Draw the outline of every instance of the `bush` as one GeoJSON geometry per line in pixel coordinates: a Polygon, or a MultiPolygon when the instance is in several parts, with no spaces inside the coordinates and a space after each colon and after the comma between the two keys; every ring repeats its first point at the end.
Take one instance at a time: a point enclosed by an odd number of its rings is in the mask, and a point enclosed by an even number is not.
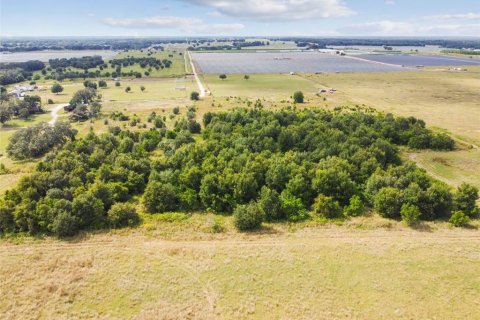
{"type": "Polygon", "coordinates": [[[126,203],[117,203],[112,206],[108,212],[108,218],[111,228],[120,228],[124,227],[133,226],[140,222],[140,218],[138,214],[134,205],[126,203]]]}
{"type": "Polygon", "coordinates": [[[68,237],[73,236],[77,234],[79,230],[79,222],[77,218],[70,213],[63,211],[62,210],[55,218],[53,222],[52,230],[56,236],[61,237],[68,237]]]}
{"type": "Polygon", "coordinates": [[[349,203],[349,205],[344,208],[344,215],[347,217],[353,217],[362,215],[365,210],[365,208],[364,204],[362,200],[359,196],[355,195],[356,196],[351,197],[349,203]]]}
{"type": "Polygon", "coordinates": [[[116,87],[120,87],[121,85],[122,84],[118,81],[116,81],[115,84],[116,87]]]}
{"type": "Polygon", "coordinates": [[[180,112],[180,108],[178,107],[174,107],[173,110],[173,114],[178,115],[180,112]]]}
{"type": "Polygon", "coordinates": [[[453,198],[454,210],[461,211],[471,218],[477,217],[479,210],[476,205],[476,201],[478,197],[479,190],[475,187],[464,182],[456,191],[453,198]]]}
{"type": "Polygon", "coordinates": [[[222,81],[223,80],[227,79],[227,75],[225,74],[220,74],[219,77],[222,81]]]}
{"type": "Polygon", "coordinates": [[[257,203],[248,203],[250,204],[237,206],[234,211],[234,222],[235,226],[238,230],[243,231],[254,230],[260,228],[263,221],[264,217],[263,213],[260,207],[257,203]]]}
{"type": "Polygon", "coordinates": [[[260,207],[264,214],[266,221],[272,221],[279,220],[283,218],[282,212],[281,205],[278,192],[269,188],[265,186],[261,188],[260,197],[258,201],[260,207]]]}
{"type": "Polygon", "coordinates": [[[283,191],[280,197],[282,216],[286,217],[289,220],[294,222],[299,221],[306,219],[308,215],[307,211],[304,206],[301,199],[294,196],[288,192],[283,191]]]}
{"type": "Polygon", "coordinates": [[[304,103],[304,96],[303,92],[299,91],[298,91],[293,94],[293,99],[295,103],[304,103]]]}
{"type": "Polygon", "coordinates": [[[161,213],[169,211],[175,211],[178,207],[179,199],[176,191],[174,187],[170,184],[163,184],[157,181],[151,181],[145,190],[143,201],[143,204],[147,212],[152,213],[161,213]]]}
{"type": "Polygon", "coordinates": [[[464,227],[468,225],[470,221],[470,219],[466,214],[461,211],[454,211],[451,216],[449,220],[449,223],[455,227],[464,227]]]}
{"type": "Polygon", "coordinates": [[[391,187],[385,187],[380,190],[375,197],[374,202],[374,207],[377,212],[382,216],[386,218],[400,218],[400,212],[402,200],[400,195],[401,191],[398,189],[391,187]]]}
{"type": "Polygon", "coordinates": [[[48,99],[47,103],[50,104],[54,104],[54,101],[52,99],[48,99]]]}
{"type": "Polygon", "coordinates": [[[312,207],[313,212],[317,215],[328,219],[332,219],[341,217],[342,211],[339,202],[330,197],[320,194],[316,198],[312,207]]]}
{"type": "Polygon", "coordinates": [[[200,94],[198,92],[194,91],[192,93],[191,91],[190,98],[193,101],[198,101],[200,97],[200,94]]]}
{"type": "Polygon", "coordinates": [[[98,84],[98,87],[102,88],[106,88],[107,86],[107,82],[104,80],[100,80],[98,84]]]}
{"type": "Polygon", "coordinates": [[[403,204],[400,211],[402,220],[406,225],[411,226],[417,223],[419,220],[421,213],[418,207],[414,205],[410,204],[403,204]]]}

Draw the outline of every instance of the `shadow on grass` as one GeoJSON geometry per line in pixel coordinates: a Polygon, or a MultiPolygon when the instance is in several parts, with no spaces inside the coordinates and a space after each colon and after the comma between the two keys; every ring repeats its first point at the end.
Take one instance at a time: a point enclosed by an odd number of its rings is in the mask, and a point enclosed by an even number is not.
{"type": "Polygon", "coordinates": [[[412,229],[421,232],[433,232],[433,230],[429,224],[423,221],[420,221],[416,223],[415,224],[410,226],[412,229]]]}

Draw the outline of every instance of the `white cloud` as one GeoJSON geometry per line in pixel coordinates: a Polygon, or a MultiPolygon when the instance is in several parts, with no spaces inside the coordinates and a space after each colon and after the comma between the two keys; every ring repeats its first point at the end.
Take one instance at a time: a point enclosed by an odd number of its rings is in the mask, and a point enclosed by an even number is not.
{"type": "Polygon", "coordinates": [[[437,15],[427,16],[423,17],[423,19],[428,20],[464,20],[462,21],[469,20],[480,20],[480,13],[475,13],[469,12],[471,13],[459,14],[451,14],[437,15]]]}
{"type": "Polygon", "coordinates": [[[314,19],[349,16],[355,13],[351,9],[346,6],[342,0],[241,0],[183,0],[183,1],[199,5],[210,7],[225,15],[263,21],[276,21],[295,20],[314,19]]]}
{"type": "Polygon", "coordinates": [[[239,23],[219,24],[209,24],[198,18],[193,18],[170,16],[151,16],[153,17],[133,18],[106,18],[102,20],[104,24],[114,27],[118,27],[134,29],[176,29],[188,34],[206,34],[217,35],[233,33],[237,32],[243,29],[244,25],[239,23]]]}
{"type": "Polygon", "coordinates": [[[430,23],[405,21],[407,22],[383,20],[384,21],[377,21],[347,26],[339,28],[338,31],[344,34],[353,35],[389,36],[479,36],[478,30],[480,30],[480,24],[458,24],[438,23],[434,24],[430,23]]]}
{"type": "Polygon", "coordinates": [[[219,17],[223,16],[220,12],[216,11],[212,11],[214,12],[209,12],[205,15],[212,17],[219,17]]]}
{"type": "Polygon", "coordinates": [[[385,4],[390,5],[395,5],[395,1],[393,0],[385,0],[385,4]]]}

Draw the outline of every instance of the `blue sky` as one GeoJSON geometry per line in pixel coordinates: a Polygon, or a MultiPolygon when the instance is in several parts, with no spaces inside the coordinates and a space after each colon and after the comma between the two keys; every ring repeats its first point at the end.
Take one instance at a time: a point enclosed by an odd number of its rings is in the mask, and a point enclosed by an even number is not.
{"type": "Polygon", "coordinates": [[[109,0],[0,0],[0,33],[1,37],[24,36],[208,36],[214,35],[269,36],[480,36],[480,0],[283,0],[139,0],[131,1],[109,0]]]}

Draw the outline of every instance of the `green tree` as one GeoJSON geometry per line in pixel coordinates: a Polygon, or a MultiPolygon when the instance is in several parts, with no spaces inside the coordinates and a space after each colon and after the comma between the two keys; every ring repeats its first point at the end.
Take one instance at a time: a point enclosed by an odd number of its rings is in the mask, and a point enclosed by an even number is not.
{"type": "Polygon", "coordinates": [[[249,80],[250,78],[250,76],[246,74],[244,76],[244,80],[249,80]]]}
{"type": "Polygon", "coordinates": [[[303,92],[299,91],[298,91],[293,94],[293,99],[295,103],[304,103],[304,96],[303,92]]]}
{"type": "Polygon", "coordinates": [[[281,206],[281,204],[278,192],[267,187],[263,186],[260,193],[260,197],[258,201],[258,204],[263,212],[265,217],[266,221],[274,221],[279,220],[284,218],[281,206]]]}
{"type": "Polygon", "coordinates": [[[219,77],[222,81],[226,79],[227,79],[227,75],[225,74],[220,74],[219,77]]]}
{"type": "Polygon", "coordinates": [[[376,196],[375,195],[374,206],[375,210],[382,216],[386,218],[400,218],[400,212],[401,206],[403,201],[401,196],[401,192],[399,189],[391,187],[386,187],[381,189],[380,189],[376,196]]]}
{"type": "Polygon", "coordinates": [[[57,94],[63,92],[64,90],[63,86],[59,85],[61,84],[56,83],[52,85],[51,90],[52,93],[57,94]]]}
{"type": "Polygon", "coordinates": [[[200,97],[199,93],[195,91],[193,91],[192,93],[191,91],[190,98],[193,101],[198,101],[200,97]]]}
{"type": "Polygon", "coordinates": [[[169,211],[173,211],[177,210],[179,202],[178,194],[174,187],[168,183],[164,184],[160,182],[156,181],[150,181],[148,184],[143,197],[143,204],[147,212],[152,213],[163,213],[169,211]]]}
{"type": "Polygon", "coordinates": [[[131,87],[129,86],[127,86],[125,90],[126,94],[127,93],[131,92],[131,87]]]}
{"type": "Polygon", "coordinates": [[[98,83],[98,87],[102,88],[106,88],[107,86],[107,82],[104,80],[100,80],[98,83]]]}
{"type": "Polygon", "coordinates": [[[142,85],[140,88],[143,93],[146,89],[146,87],[142,85]]]}
{"type": "Polygon", "coordinates": [[[466,183],[462,183],[464,184],[460,185],[454,194],[453,201],[455,211],[460,211],[464,213],[468,216],[472,218],[476,217],[479,213],[479,209],[476,205],[476,201],[479,195],[479,190],[475,187],[466,183]]]}

